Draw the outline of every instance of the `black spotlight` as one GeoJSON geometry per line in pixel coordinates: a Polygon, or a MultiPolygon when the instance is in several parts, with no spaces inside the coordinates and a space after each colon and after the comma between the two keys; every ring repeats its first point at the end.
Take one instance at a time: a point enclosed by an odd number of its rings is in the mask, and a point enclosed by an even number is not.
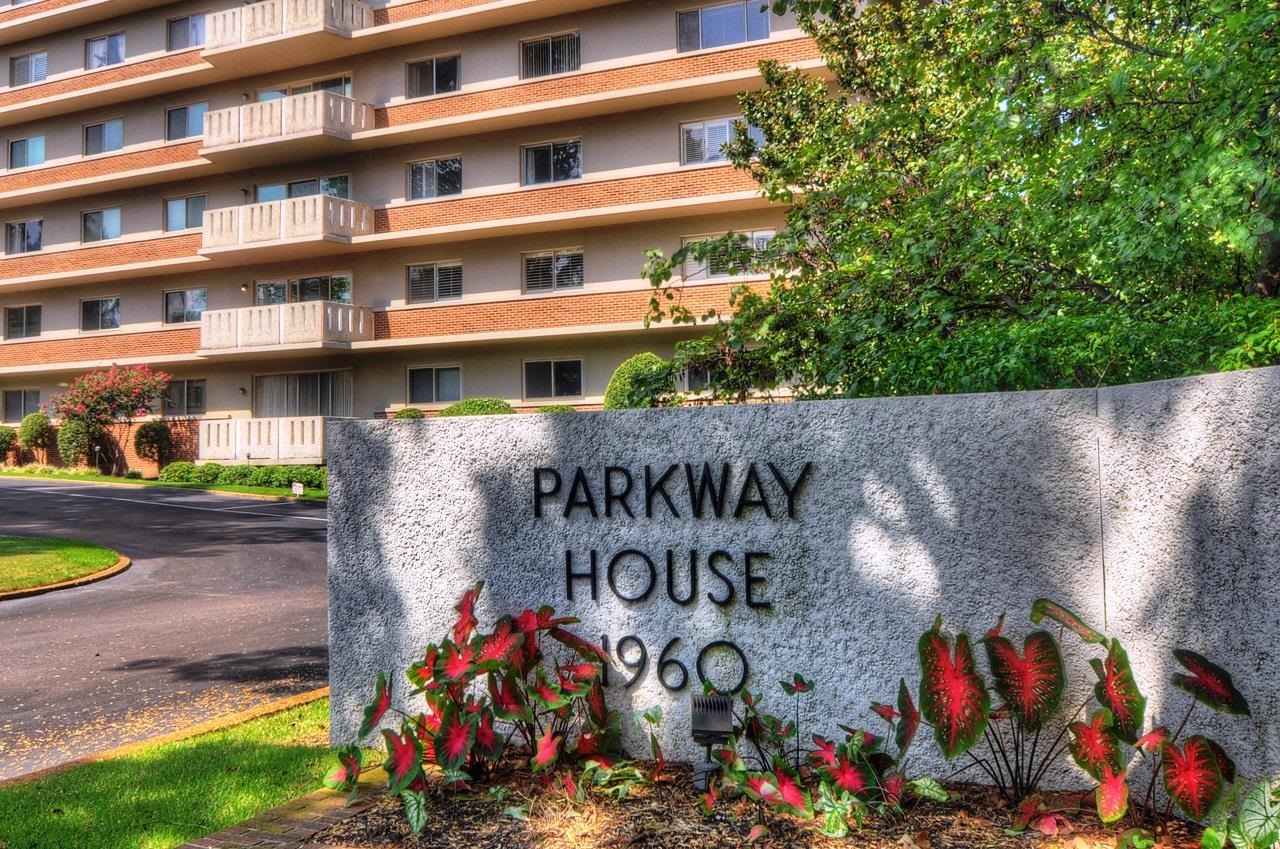
{"type": "Polygon", "coordinates": [[[725,744],[733,734],[734,730],[731,699],[726,695],[712,694],[708,695],[696,695],[691,698],[691,736],[695,742],[705,747],[706,757],[704,763],[694,765],[694,786],[700,792],[705,792],[709,789],[712,778],[719,770],[719,766],[711,758],[711,747],[725,744]]]}

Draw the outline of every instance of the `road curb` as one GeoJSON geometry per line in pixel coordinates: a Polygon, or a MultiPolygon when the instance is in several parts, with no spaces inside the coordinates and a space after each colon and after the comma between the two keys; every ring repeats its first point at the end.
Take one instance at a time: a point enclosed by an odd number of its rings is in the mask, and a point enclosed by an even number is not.
{"type": "Polygon", "coordinates": [[[0,788],[22,784],[60,774],[80,766],[129,755],[141,750],[155,746],[178,742],[194,737],[227,729],[254,719],[277,713],[329,696],[330,690],[328,686],[283,698],[235,713],[205,721],[180,730],[130,743],[60,764],[6,779],[0,779],[0,788]]]}
{"type": "Polygon", "coordinates": [[[132,565],[131,559],[121,554],[119,560],[113,565],[98,572],[60,582],[40,586],[0,592],[0,602],[40,595],[45,593],[82,586],[112,577],[125,571],[132,565]]]}
{"type": "Polygon", "coordinates": [[[308,498],[286,495],[279,496],[254,493],[244,493],[214,489],[177,486],[165,486],[138,482],[130,479],[122,479],[117,481],[80,480],[73,478],[64,478],[41,475],[25,475],[0,473],[0,479],[29,480],[46,481],[61,484],[110,487],[126,487],[142,490],[156,490],[176,492],[186,492],[282,503],[310,503],[327,504],[328,499],[308,498]]]}

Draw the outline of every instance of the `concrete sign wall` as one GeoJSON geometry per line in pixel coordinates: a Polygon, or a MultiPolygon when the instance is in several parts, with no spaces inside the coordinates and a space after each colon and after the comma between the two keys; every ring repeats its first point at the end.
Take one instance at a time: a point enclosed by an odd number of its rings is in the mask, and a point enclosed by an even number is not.
{"type": "MultiPolygon", "coordinates": [[[[623,713],[661,703],[668,752],[690,757],[687,700],[701,677],[730,688],[744,675],[781,710],[776,682],[798,671],[819,683],[803,727],[833,733],[838,722],[878,727],[867,703],[892,698],[899,676],[916,677],[915,641],[940,612],[953,628],[983,633],[1003,610],[1020,631],[1033,599],[1050,595],[1125,642],[1155,721],[1177,721],[1186,701],[1167,685],[1175,643],[1199,651],[1233,670],[1256,720],[1200,715],[1200,727],[1221,736],[1249,774],[1280,773],[1280,690],[1275,659],[1280,633],[1275,567],[1280,561],[1280,425],[1275,425],[1280,368],[1113,389],[867,400],[720,408],[337,424],[330,430],[331,512],[329,552],[332,711],[334,741],[352,739],[378,669],[401,672],[451,626],[456,599],[476,580],[485,579],[480,621],[545,603],[583,620],[576,630],[611,649],[610,698],[623,713]]],[[[1068,656],[1068,667],[1082,687],[1091,672],[1068,656]]]]}

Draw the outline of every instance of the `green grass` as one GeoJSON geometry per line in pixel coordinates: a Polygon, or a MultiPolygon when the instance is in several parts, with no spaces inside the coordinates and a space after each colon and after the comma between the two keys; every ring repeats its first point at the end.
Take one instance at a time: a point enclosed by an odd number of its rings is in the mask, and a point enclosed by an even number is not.
{"type": "Polygon", "coordinates": [[[119,558],[118,553],[110,549],[82,541],[67,539],[0,536],[0,592],[37,587],[85,576],[112,566],[119,558]]]}
{"type": "MultiPolygon", "coordinates": [[[[292,497],[292,490],[284,488],[231,485],[208,485],[192,483],[177,483],[152,480],[130,479],[88,472],[72,471],[32,471],[10,468],[0,468],[0,475],[38,479],[52,479],[97,482],[116,484],[243,494],[265,495],[279,497],[292,497]]],[[[327,500],[328,494],[327,490],[305,489],[302,500],[327,500]]]]}
{"type": "Polygon", "coordinates": [[[7,849],[167,849],[222,829],[318,788],[324,773],[337,764],[327,747],[328,699],[322,699],[293,709],[185,741],[155,746],[127,756],[76,767],[64,773],[0,789],[0,847],[7,849]]]}

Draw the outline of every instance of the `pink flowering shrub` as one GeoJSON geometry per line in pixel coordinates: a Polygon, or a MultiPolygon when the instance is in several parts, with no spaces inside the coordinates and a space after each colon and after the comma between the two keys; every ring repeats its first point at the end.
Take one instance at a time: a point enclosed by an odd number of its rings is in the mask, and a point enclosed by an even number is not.
{"type": "Polygon", "coordinates": [[[150,414],[155,403],[163,394],[171,379],[167,373],[155,371],[144,365],[120,367],[113,365],[107,369],[89,372],[72,380],[65,391],[52,397],[49,403],[49,410],[64,421],[80,421],[90,432],[99,433],[112,423],[129,421],[137,417],[150,414]]]}

